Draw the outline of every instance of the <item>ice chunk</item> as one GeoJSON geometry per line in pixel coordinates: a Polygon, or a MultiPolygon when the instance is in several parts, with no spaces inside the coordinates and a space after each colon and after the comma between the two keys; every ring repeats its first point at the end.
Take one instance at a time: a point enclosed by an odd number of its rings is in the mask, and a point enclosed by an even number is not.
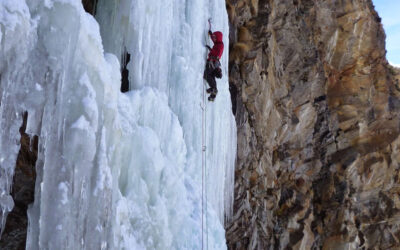
{"type": "Polygon", "coordinates": [[[36,82],[35,87],[37,91],[42,91],[43,90],[42,86],[38,83],[37,84],[36,82]]]}
{"type": "Polygon", "coordinates": [[[44,6],[47,8],[51,9],[53,6],[53,1],[51,0],[44,0],[44,6]]]}
{"type": "Polygon", "coordinates": [[[91,128],[89,123],[84,116],[80,116],[80,118],[75,122],[71,125],[71,128],[82,129],[80,130],[90,131],[91,128]]]}
{"type": "Polygon", "coordinates": [[[67,183],[63,182],[61,182],[58,187],[58,188],[61,193],[61,203],[64,205],[68,203],[68,188],[67,183]]]}
{"type": "Polygon", "coordinates": [[[6,212],[10,212],[13,208],[14,206],[14,202],[11,196],[7,194],[4,194],[0,195],[0,204],[2,204],[3,214],[6,212]]]}

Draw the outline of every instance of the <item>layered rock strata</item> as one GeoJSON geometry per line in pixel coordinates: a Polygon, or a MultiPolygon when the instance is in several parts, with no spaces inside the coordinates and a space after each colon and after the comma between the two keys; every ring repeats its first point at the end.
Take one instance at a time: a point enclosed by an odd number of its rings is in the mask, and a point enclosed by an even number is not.
{"type": "Polygon", "coordinates": [[[243,1],[227,0],[227,9],[231,24],[230,41],[230,81],[238,130],[238,152],[235,179],[234,215],[226,226],[229,249],[396,249],[400,247],[400,174],[399,170],[400,154],[399,122],[400,98],[399,71],[389,66],[385,57],[385,34],[371,0],[249,0],[243,1]]]}

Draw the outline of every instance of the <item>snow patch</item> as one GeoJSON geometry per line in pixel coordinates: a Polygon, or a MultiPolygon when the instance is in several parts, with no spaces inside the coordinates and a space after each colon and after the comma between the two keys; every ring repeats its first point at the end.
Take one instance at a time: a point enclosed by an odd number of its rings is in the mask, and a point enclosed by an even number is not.
{"type": "Polygon", "coordinates": [[[393,67],[400,68],[400,64],[396,64],[396,63],[389,62],[389,64],[393,66],[393,67]]]}

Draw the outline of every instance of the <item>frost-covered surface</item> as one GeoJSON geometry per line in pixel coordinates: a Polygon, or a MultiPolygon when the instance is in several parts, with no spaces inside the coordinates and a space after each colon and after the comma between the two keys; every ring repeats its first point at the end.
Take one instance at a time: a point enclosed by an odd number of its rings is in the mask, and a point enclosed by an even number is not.
{"type": "MultiPolygon", "coordinates": [[[[202,75],[205,53],[204,42],[208,16],[212,17],[216,28],[228,35],[228,27],[224,1],[192,0],[141,0],[99,1],[96,19],[85,13],[79,0],[1,0],[0,5],[0,116],[0,192],[1,220],[4,225],[6,213],[14,206],[9,194],[18,150],[19,132],[23,111],[28,110],[27,133],[39,136],[35,201],[28,211],[29,223],[27,249],[201,249],[202,114],[201,106],[203,85],[202,75]],[[125,48],[132,56],[128,66],[132,92],[120,94],[120,58],[125,48]]],[[[227,45],[222,61],[225,78],[218,81],[219,93],[214,103],[206,103],[207,141],[207,212],[208,249],[225,249],[225,235],[223,227],[224,210],[229,213],[232,195],[234,159],[236,152],[236,130],[230,102],[227,79],[227,45]]]]}

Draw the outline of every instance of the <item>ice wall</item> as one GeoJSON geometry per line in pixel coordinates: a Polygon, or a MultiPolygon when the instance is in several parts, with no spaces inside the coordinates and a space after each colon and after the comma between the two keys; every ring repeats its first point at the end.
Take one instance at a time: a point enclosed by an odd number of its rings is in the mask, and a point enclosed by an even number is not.
{"type": "Polygon", "coordinates": [[[35,200],[28,213],[29,221],[27,249],[200,249],[202,245],[202,211],[207,211],[203,218],[204,229],[203,244],[210,249],[226,249],[223,225],[224,211],[229,214],[233,187],[233,170],[236,151],[236,130],[231,108],[227,79],[227,47],[222,60],[224,76],[218,83],[219,92],[215,102],[202,104],[203,88],[202,74],[206,53],[204,45],[208,17],[212,17],[216,29],[228,35],[228,27],[224,1],[198,0],[150,1],[142,0],[98,1],[96,20],[84,11],[79,0],[2,0],[0,4],[0,74],[1,80],[0,133],[0,200],[2,224],[13,204],[9,194],[18,149],[19,133],[23,111],[28,110],[28,134],[39,135],[39,146],[35,200]],[[120,62],[125,49],[132,57],[128,65],[131,91],[125,94],[120,93],[120,62]],[[206,166],[205,186],[208,204],[202,207],[202,166],[206,166]],[[206,162],[202,165],[203,141],[206,147],[206,162]],[[206,121],[206,128],[202,130],[202,123],[206,121]]]}

